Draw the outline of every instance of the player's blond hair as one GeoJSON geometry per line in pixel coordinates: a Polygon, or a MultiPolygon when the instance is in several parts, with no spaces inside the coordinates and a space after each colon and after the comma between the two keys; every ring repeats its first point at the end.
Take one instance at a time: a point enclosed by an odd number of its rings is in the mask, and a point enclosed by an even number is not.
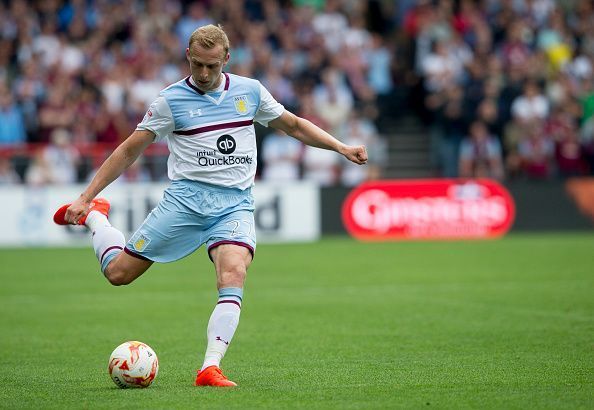
{"type": "Polygon", "coordinates": [[[197,28],[191,35],[189,39],[189,48],[191,48],[194,43],[197,43],[204,48],[211,49],[220,44],[223,48],[226,56],[229,51],[230,46],[228,37],[220,25],[216,26],[211,24],[197,28]]]}

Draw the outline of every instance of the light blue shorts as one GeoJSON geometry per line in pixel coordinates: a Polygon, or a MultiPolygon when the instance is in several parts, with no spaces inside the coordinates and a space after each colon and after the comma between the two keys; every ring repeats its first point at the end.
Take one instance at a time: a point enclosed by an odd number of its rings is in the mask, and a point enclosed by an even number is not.
{"type": "Polygon", "coordinates": [[[234,244],[248,248],[253,256],[256,246],[256,239],[254,221],[254,200],[250,189],[242,190],[231,188],[220,187],[200,182],[187,180],[176,180],[164,192],[163,197],[157,206],[147,217],[139,229],[135,232],[126,245],[125,252],[136,257],[157,262],[171,262],[187,256],[204,244],[207,244],[209,256],[212,248],[222,244],[234,244]]]}

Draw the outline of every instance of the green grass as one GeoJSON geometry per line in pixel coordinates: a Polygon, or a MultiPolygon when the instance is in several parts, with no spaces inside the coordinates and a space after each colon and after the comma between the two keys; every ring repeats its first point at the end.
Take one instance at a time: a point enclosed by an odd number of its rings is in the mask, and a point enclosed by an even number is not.
{"type": "Polygon", "coordinates": [[[205,346],[205,328],[216,297],[212,267],[203,251],[172,264],[157,265],[129,287],[111,287],[101,275],[91,249],[0,249],[0,408],[164,408],[291,408],[348,409],[371,408],[568,408],[594,408],[594,234],[550,234],[546,235],[514,235],[498,241],[470,242],[358,243],[345,238],[329,238],[313,244],[261,245],[249,273],[240,325],[222,367],[241,386],[236,389],[193,388],[194,369],[201,363],[205,346]],[[160,358],[160,372],[153,386],[143,390],[118,390],[106,372],[109,354],[116,345],[132,338],[152,345],[160,358]]]}

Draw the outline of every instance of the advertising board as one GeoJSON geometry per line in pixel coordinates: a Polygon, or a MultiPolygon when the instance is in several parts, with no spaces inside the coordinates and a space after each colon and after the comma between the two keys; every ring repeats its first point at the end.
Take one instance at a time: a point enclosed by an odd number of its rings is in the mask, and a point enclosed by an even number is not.
{"type": "Polygon", "coordinates": [[[348,233],[357,239],[371,241],[415,239],[457,239],[490,238],[502,236],[509,230],[513,222],[515,213],[514,201],[506,189],[497,182],[486,179],[469,180],[447,179],[426,179],[424,180],[388,180],[369,182],[362,184],[349,193],[343,204],[342,219],[348,233]]]}
{"type": "MultiPolygon", "coordinates": [[[[83,226],[58,226],[53,223],[52,216],[57,208],[77,197],[86,186],[80,185],[65,186],[31,187],[24,186],[0,187],[0,200],[3,219],[0,231],[0,246],[90,246],[89,234],[83,226]]],[[[261,183],[254,187],[256,210],[254,214],[258,243],[317,240],[320,236],[319,187],[315,184],[303,182],[286,185],[277,185],[261,183]]],[[[168,183],[125,184],[116,182],[107,188],[100,194],[110,200],[112,207],[109,221],[129,238],[160,200],[168,183]]]]}

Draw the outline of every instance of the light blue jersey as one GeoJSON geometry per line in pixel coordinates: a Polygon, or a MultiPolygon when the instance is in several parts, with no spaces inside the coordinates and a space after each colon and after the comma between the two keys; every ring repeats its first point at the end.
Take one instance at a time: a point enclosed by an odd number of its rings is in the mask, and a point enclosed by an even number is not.
{"type": "Polygon", "coordinates": [[[281,115],[284,109],[257,80],[224,73],[224,80],[218,90],[211,93],[204,93],[195,86],[191,77],[180,81],[163,90],[155,102],[151,105],[144,118],[136,128],[150,130],[156,134],[155,141],[167,140],[170,152],[168,163],[168,175],[171,180],[187,179],[221,186],[245,189],[253,185],[256,169],[256,138],[253,122],[258,122],[264,125],[281,115]]]}
{"type": "Polygon", "coordinates": [[[265,124],[281,115],[284,109],[257,80],[224,73],[224,80],[219,88],[209,93],[199,91],[190,76],[164,89],[150,107],[137,129],[151,131],[156,134],[155,141],[166,140],[169,146],[168,173],[173,184],[164,192],[163,198],[126,245],[125,251],[134,256],[157,262],[169,262],[185,257],[205,243],[209,250],[221,244],[232,244],[247,247],[253,255],[256,245],[253,211],[254,203],[251,192],[256,170],[256,138],[253,121],[265,124]]]}

